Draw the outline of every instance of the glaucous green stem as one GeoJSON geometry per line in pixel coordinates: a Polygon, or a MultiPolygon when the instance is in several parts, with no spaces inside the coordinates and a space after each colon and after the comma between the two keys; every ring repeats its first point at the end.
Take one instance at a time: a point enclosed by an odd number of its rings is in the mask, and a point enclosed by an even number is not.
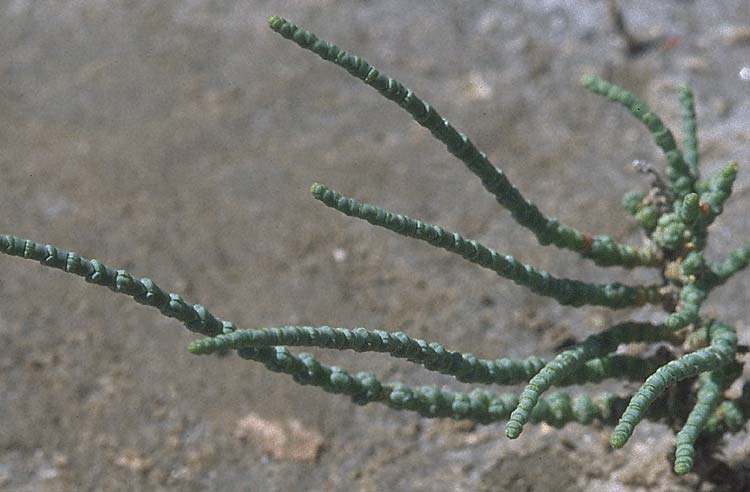
{"type": "Polygon", "coordinates": [[[700,201],[707,205],[703,221],[706,226],[712,223],[715,218],[723,212],[723,206],[726,201],[731,195],[733,185],[738,173],[738,163],[735,161],[730,161],[729,163],[709,178],[700,194],[700,201]]]}
{"type": "Polygon", "coordinates": [[[665,321],[665,325],[671,330],[676,331],[686,326],[691,323],[697,323],[699,320],[699,311],[702,304],[707,296],[707,290],[702,284],[689,282],[682,286],[679,294],[678,311],[670,314],[665,321]]]}
{"type": "MultiPolygon", "coordinates": [[[[518,404],[518,397],[510,392],[498,395],[479,389],[468,393],[455,392],[432,386],[411,387],[398,382],[383,384],[372,373],[362,372],[352,375],[340,368],[322,364],[309,354],[294,355],[286,347],[268,347],[252,348],[248,347],[237,350],[241,358],[260,362],[272,371],[291,375],[297,384],[317,386],[329,393],[348,395],[357,404],[363,405],[373,402],[380,402],[394,409],[414,411],[427,418],[450,417],[456,419],[465,419],[484,424],[507,420],[511,412],[518,404]]],[[[587,425],[596,420],[609,425],[614,424],[628,400],[610,393],[603,393],[594,397],[584,394],[571,396],[563,392],[557,392],[541,399],[532,412],[529,422],[536,423],[544,422],[557,427],[574,422],[587,425]]],[[[705,432],[719,435],[726,431],[737,432],[743,428],[743,402],[725,401],[711,417],[705,432]]],[[[663,404],[656,404],[647,415],[648,419],[659,420],[669,416],[674,417],[674,410],[682,411],[663,404]]]]}

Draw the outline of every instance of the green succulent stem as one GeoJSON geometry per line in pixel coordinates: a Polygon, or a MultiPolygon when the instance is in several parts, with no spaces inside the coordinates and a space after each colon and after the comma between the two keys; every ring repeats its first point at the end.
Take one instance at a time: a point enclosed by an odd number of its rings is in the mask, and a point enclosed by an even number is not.
{"type": "Polygon", "coordinates": [[[708,293],[705,287],[697,283],[689,282],[682,287],[679,295],[678,310],[667,317],[665,324],[671,330],[676,331],[692,323],[697,323],[699,320],[699,310],[708,293]]]}
{"type": "Polygon", "coordinates": [[[688,193],[683,200],[682,206],[679,213],[680,217],[685,224],[689,225],[695,222],[699,217],[701,212],[699,198],[697,193],[688,193]]]}
{"type": "Polygon", "coordinates": [[[705,216],[703,220],[705,226],[711,224],[715,218],[723,212],[723,206],[726,201],[731,195],[733,185],[738,173],[738,164],[735,160],[730,162],[709,178],[700,195],[700,201],[704,204],[704,212],[705,216]]]}
{"type": "Polygon", "coordinates": [[[314,183],[311,188],[313,196],[326,205],[346,215],[366,220],[371,224],[388,229],[404,236],[419,239],[446,250],[460,255],[466,259],[530,289],[537,294],[553,298],[563,305],[600,305],[615,309],[637,306],[648,303],[657,304],[663,301],[659,286],[629,286],[618,283],[600,284],[592,284],[576,280],[556,278],[546,272],[520,262],[510,256],[505,256],[473,240],[467,240],[458,234],[404,215],[388,212],[381,208],[345,196],[319,183],[314,183]]]}
{"type": "Polygon", "coordinates": [[[504,359],[490,360],[477,358],[473,355],[446,350],[442,345],[412,338],[401,332],[391,332],[361,328],[349,329],[343,328],[296,326],[285,326],[276,328],[237,330],[231,333],[193,341],[187,349],[193,354],[207,354],[234,349],[274,346],[312,346],[340,350],[353,350],[359,352],[375,352],[386,353],[395,358],[403,358],[422,365],[429,370],[455,376],[459,381],[477,383],[509,385],[527,381],[544,365],[544,360],[534,357],[520,360],[504,359]]]}
{"type": "Polygon", "coordinates": [[[723,400],[714,411],[706,423],[702,433],[705,435],[721,435],[725,432],[731,432],[735,433],[744,429],[745,425],[750,418],[750,382],[745,381],[742,390],[741,396],[733,400],[723,400]]]}
{"type": "MultiPolygon", "coordinates": [[[[469,420],[484,424],[507,420],[519,401],[518,396],[511,393],[497,395],[482,389],[476,389],[468,393],[450,391],[434,386],[412,387],[399,382],[381,383],[373,373],[363,372],[352,375],[341,368],[320,363],[312,355],[304,353],[295,356],[285,347],[246,347],[238,349],[238,355],[245,359],[262,363],[271,371],[290,375],[297,384],[319,387],[327,392],[349,396],[355,404],[363,405],[377,401],[394,409],[414,411],[427,418],[449,418],[469,420]]],[[[573,396],[561,391],[540,399],[530,416],[530,423],[544,422],[555,427],[561,427],[568,423],[591,424],[596,420],[609,425],[614,424],[629,399],[606,392],[593,397],[585,394],[573,396]]],[[[728,431],[739,432],[742,428],[743,409],[747,406],[744,398],[738,401],[725,400],[712,415],[705,432],[713,434],[721,434],[728,431]]],[[[658,402],[647,415],[648,419],[661,420],[673,415],[674,408],[658,402]]]]}

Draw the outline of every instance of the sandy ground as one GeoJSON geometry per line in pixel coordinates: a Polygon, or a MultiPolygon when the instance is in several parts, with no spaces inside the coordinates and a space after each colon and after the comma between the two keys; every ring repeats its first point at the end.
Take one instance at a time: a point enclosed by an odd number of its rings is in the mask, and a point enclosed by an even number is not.
{"type": "MultiPolygon", "coordinates": [[[[647,320],[650,310],[632,313],[562,307],[448,254],[339,215],[312,199],[307,188],[316,180],[356,197],[451,228],[558,275],[598,281],[649,281],[652,272],[600,269],[570,253],[539,246],[482,189],[479,181],[400,109],[342,71],[301,50],[265,27],[268,15],[280,14],[351,50],[416,90],[470,137],[540,209],[580,228],[639,245],[640,233],[620,208],[621,194],[646,183],[629,165],[634,158],[664,165],[647,132],[624,111],[581,89],[576,82],[582,73],[595,71],[641,95],[675,128],[679,128],[676,86],[687,79],[697,94],[704,171],[712,172],[732,158],[741,160],[735,197],[713,229],[710,257],[717,259],[749,236],[750,83],[737,76],[750,62],[750,10],[744,0],[627,2],[625,15],[633,31],[644,37],[667,35],[670,41],[638,58],[627,58],[608,21],[605,1],[443,2],[245,1],[116,1],[36,2],[0,1],[0,152],[2,232],[54,244],[153,280],[243,327],[307,324],[398,330],[484,357],[550,356],[560,344],[632,315],[647,320]]],[[[643,424],[624,450],[609,450],[607,428],[532,426],[515,442],[503,438],[501,424],[477,428],[453,421],[432,421],[377,405],[359,407],[235,357],[196,357],[184,349],[193,336],[178,323],[107,290],[18,258],[0,257],[0,490],[27,491],[504,491],[639,491],[740,490],[672,476],[668,461],[674,435],[660,424],[643,424]]],[[[325,362],[415,384],[451,382],[405,363],[378,356],[318,352],[325,362]]],[[[716,292],[703,310],[739,326],[743,343],[750,343],[747,275],[716,292]]],[[[750,444],[742,434],[728,439],[723,457],[740,473],[750,467],[750,444]]]]}

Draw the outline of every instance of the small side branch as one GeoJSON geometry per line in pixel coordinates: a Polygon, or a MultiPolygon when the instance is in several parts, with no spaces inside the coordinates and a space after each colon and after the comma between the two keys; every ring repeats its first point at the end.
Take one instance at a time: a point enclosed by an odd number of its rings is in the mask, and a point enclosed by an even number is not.
{"type": "Polygon", "coordinates": [[[701,187],[700,201],[703,205],[703,222],[706,227],[713,222],[717,216],[723,212],[723,205],[730,196],[732,192],[733,185],[738,173],[738,163],[735,161],[730,161],[729,163],[708,179],[710,180],[701,187]]]}
{"type": "Polygon", "coordinates": [[[707,290],[701,285],[697,283],[687,283],[682,288],[679,295],[679,299],[676,312],[670,314],[665,321],[665,325],[671,330],[676,331],[692,323],[697,323],[699,319],[699,311],[702,304],[707,296],[707,290]]]}
{"type": "Polygon", "coordinates": [[[721,323],[714,321],[709,328],[710,346],[685,355],[678,359],[670,362],[659,369],[647,379],[631,400],[613,432],[611,438],[611,445],[615,448],[623,447],[632,434],[635,427],[641,420],[649,407],[666,388],[686,379],[694,377],[703,372],[717,370],[730,363],[734,360],[737,350],[737,336],[734,329],[721,323]]]}
{"type": "Polygon", "coordinates": [[[746,241],[743,246],[731,252],[725,260],[711,263],[708,267],[709,272],[707,282],[712,288],[720,285],[724,283],[736,273],[745,268],[750,264],[750,241],[746,241]]]}

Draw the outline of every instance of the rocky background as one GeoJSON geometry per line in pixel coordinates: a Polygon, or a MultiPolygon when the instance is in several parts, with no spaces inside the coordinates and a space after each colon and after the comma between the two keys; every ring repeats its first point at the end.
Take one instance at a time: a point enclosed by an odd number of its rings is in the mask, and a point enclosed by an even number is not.
{"type": "MultiPolygon", "coordinates": [[[[540,245],[483,191],[477,179],[397,107],[346,74],[269,31],[266,17],[279,14],[358,54],[414,89],[475,142],[539,208],[578,228],[639,244],[642,236],[619,205],[623,192],[648,184],[629,164],[639,158],[662,168],[664,160],[645,129],[626,112],[577,86],[582,73],[596,72],[644,97],[679,134],[678,84],[688,80],[696,92],[703,171],[712,172],[734,157],[741,163],[735,194],[712,231],[709,256],[716,259],[749,237],[750,91],[750,62],[750,11],[745,0],[622,2],[629,31],[654,44],[636,56],[628,54],[626,38],[615,31],[604,0],[472,1],[153,1],[80,0],[75,2],[8,0],[0,3],[0,200],[2,232],[50,243],[143,276],[243,327],[307,324],[398,330],[484,357],[551,356],[561,345],[628,317],[660,319],[647,309],[627,313],[562,307],[451,255],[333,212],[311,198],[307,188],[316,180],[350,195],[448,227],[558,275],[597,281],[651,281],[653,272],[601,269],[571,253],[540,245]]],[[[503,437],[502,424],[477,427],[454,421],[432,421],[377,405],[357,407],[347,399],[293,384],[290,379],[238,358],[196,357],[184,349],[193,336],[175,321],[112,292],[21,259],[1,257],[0,270],[0,491],[504,491],[638,491],[741,490],[750,473],[750,444],[746,433],[727,438],[722,457],[736,474],[733,484],[701,483],[696,475],[675,478],[668,462],[675,436],[663,425],[643,424],[623,450],[611,451],[606,428],[530,426],[516,442],[503,437]]],[[[317,351],[325,362],[415,384],[452,382],[388,357],[317,351]]],[[[716,292],[703,310],[739,327],[743,344],[750,342],[750,278],[747,273],[716,292]]],[[[631,385],[613,384],[621,392],[633,391],[631,385]]]]}

